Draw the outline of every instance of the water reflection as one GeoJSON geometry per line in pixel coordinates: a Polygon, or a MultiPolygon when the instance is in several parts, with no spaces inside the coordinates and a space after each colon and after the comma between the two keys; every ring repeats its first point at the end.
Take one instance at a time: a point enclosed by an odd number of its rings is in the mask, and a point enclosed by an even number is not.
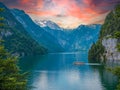
{"type": "Polygon", "coordinates": [[[92,73],[94,74],[89,74],[89,72],[83,73],[79,71],[73,70],[69,71],[66,71],[68,72],[64,71],[55,72],[48,71],[48,72],[46,71],[36,72],[36,76],[34,77],[36,77],[33,82],[32,84],[35,88],[32,90],[66,90],[68,87],[68,90],[104,90],[101,88],[103,88],[101,83],[99,73],[96,71],[92,73]]]}
{"type": "Polygon", "coordinates": [[[30,57],[28,57],[21,59],[20,64],[22,68],[22,70],[27,71],[29,70],[31,72],[31,76],[29,80],[29,84],[33,86],[32,90],[114,90],[116,85],[116,82],[114,78],[111,78],[110,74],[106,71],[105,71],[103,67],[99,64],[88,63],[87,56],[86,52],[77,53],[79,52],[75,53],[59,54],[50,54],[42,56],[30,57]],[[78,61],[85,62],[85,65],[79,66],[75,66],[74,67],[73,62],[78,61]],[[27,69],[26,67],[27,64],[27,69]]]}
{"type": "Polygon", "coordinates": [[[42,73],[39,75],[40,76],[36,78],[34,84],[33,82],[33,86],[35,87],[35,89],[39,88],[39,90],[46,90],[48,86],[48,80],[47,73],[42,73]]]}

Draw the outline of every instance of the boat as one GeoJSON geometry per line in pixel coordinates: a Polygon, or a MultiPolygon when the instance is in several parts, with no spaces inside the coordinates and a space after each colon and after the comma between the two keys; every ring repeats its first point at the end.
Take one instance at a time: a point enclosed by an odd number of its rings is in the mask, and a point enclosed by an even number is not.
{"type": "Polygon", "coordinates": [[[73,65],[84,65],[86,63],[82,62],[77,62],[79,61],[75,62],[74,61],[73,65]]]}

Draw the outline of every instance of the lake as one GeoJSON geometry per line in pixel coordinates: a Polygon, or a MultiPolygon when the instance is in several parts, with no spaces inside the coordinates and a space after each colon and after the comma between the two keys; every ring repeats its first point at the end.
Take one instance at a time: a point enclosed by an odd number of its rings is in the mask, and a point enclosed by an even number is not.
{"type": "Polygon", "coordinates": [[[25,57],[20,60],[20,66],[23,71],[29,71],[30,73],[28,85],[32,86],[31,90],[115,90],[115,89],[117,82],[116,77],[114,76],[109,72],[104,69],[104,66],[97,63],[88,63],[88,61],[87,56],[88,56],[86,51],[80,51],[82,52],[77,52],[55,53],[51,53],[46,55],[34,56],[25,57]],[[76,61],[84,62],[86,64],[78,66],[76,66],[72,64],[76,61]]]}

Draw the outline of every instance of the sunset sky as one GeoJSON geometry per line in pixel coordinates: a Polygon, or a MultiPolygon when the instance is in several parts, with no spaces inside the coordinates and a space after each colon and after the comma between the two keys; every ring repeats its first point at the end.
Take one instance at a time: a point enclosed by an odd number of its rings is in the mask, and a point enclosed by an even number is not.
{"type": "Polygon", "coordinates": [[[56,23],[61,27],[66,28],[74,28],[81,24],[92,24],[103,23],[106,15],[113,9],[116,4],[120,3],[120,0],[0,0],[2,2],[10,8],[16,8],[24,10],[26,13],[30,15],[33,20],[35,19],[40,20],[50,20],[56,23]]]}

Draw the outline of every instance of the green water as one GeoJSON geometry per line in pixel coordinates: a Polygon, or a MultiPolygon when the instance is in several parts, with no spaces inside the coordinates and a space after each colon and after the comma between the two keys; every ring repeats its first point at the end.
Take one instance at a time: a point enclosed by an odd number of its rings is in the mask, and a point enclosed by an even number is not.
{"type": "Polygon", "coordinates": [[[115,90],[116,85],[117,81],[115,76],[105,70],[103,66],[97,63],[88,63],[87,54],[87,52],[81,51],[83,52],[63,53],[54,53],[45,55],[37,56],[33,56],[25,57],[20,60],[20,65],[22,70],[25,71],[29,71],[30,73],[29,81],[29,85],[32,86],[31,90],[115,90]],[[73,61],[74,62],[77,61],[85,62],[85,65],[77,66],[73,65],[73,61]]]}

